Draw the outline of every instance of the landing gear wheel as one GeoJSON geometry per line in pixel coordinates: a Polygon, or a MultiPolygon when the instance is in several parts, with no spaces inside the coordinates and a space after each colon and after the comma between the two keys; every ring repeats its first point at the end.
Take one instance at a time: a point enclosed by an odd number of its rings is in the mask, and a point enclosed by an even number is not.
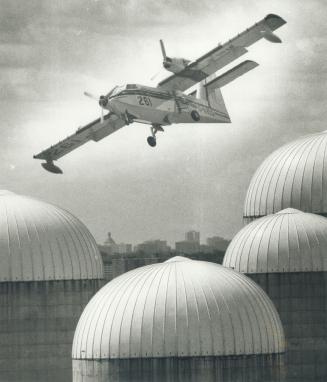
{"type": "Polygon", "coordinates": [[[195,110],[194,109],[191,113],[191,116],[194,121],[198,121],[200,120],[200,116],[198,112],[195,110]]]}
{"type": "Polygon", "coordinates": [[[149,136],[147,139],[148,144],[152,147],[155,147],[156,145],[156,138],[152,136],[149,136]]]}

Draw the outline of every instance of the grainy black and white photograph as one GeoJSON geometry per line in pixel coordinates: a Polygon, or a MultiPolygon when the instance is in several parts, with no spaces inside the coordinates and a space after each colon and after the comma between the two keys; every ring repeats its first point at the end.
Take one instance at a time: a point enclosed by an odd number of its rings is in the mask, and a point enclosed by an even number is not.
{"type": "Polygon", "coordinates": [[[156,0],[0,0],[0,382],[323,382],[327,381],[327,59],[327,3],[322,0],[156,0]]]}

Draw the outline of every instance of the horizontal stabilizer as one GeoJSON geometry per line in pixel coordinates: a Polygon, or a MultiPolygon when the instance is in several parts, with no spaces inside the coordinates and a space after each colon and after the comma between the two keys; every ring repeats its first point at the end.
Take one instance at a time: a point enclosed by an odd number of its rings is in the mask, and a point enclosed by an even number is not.
{"type": "Polygon", "coordinates": [[[217,77],[211,81],[204,85],[207,89],[208,90],[212,90],[218,88],[220,88],[224,86],[251,70],[258,66],[259,64],[255,62],[250,60],[246,60],[223,74],[217,77]]]}

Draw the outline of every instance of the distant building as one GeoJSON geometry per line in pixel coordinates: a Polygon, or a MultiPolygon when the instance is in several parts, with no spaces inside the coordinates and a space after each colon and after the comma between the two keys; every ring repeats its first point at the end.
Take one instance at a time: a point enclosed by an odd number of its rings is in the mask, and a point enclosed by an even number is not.
{"type": "Polygon", "coordinates": [[[108,255],[118,254],[122,254],[131,253],[132,251],[132,245],[130,244],[122,243],[118,243],[118,245],[112,237],[111,232],[108,232],[108,236],[104,244],[99,246],[102,251],[108,255]]]}
{"type": "Polygon", "coordinates": [[[170,248],[165,240],[152,240],[146,241],[135,246],[134,251],[132,251],[132,245],[122,243],[117,245],[109,232],[106,242],[102,245],[98,245],[104,265],[104,277],[108,282],[120,275],[133,269],[147,265],[165,261],[171,257],[173,252],[175,253],[186,256],[194,260],[203,260],[221,264],[224,256],[225,250],[229,242],[219,237],[211,238],[214,242],[212,246],[200,244],[200,233],[195,231],[190,231],[185,234],[191,241],[186,240],[175,243],[176,247],[175,251],[170,248]]]}
{"type": "Polygon", "coordinates": [[[108,232],[106,241],[104,243],[105,246],[112,246],[116,244],[113,238],[112,237],[111,232],[108,232]]]}
{"type": "MultiPolygon", "coordinates": [[[[117,257],[119,260],[119,255],[127,255],[132,253],[132,244],[120,243],[118,245],[112,237],[111,232],[108,232],[108,236],[106,240],[103,245],[98,245],[102,258],[104,266],[104,277],[106,280],[110,280],[122,273],[126,272],[125,267],[123,267],[121,271],[119,269],[117,272],[117,257]]],[[[118,269],[122,268],[118,266],[118,269]]]]}
{"type": "Polygon", "coordinates": [[[167,244],[167,242],[163,240],[149,240],[137,245],[135,248],[135,252],[137,252],[149,255],[162,254],[168,253],[172,250],[171,249],[167,244]]]}
{"type": "Polygon", "coordinates": [[[224,253],[228,247],[229,241],[225,239],[218,236],[215,236],[207,239],[207,245],[200,244],[200,232],[194,231],[190,231],[185,233],[185,240],[181,241],[175,243],[175,248],[177,253],[186,255],[203,254],[208,254],[213,253],[219,251],[224,253]]]}
{"type": "Polygon", "coordinates": [[[200,252],[200,243],[196,241],[192,241],[184,240],[185,241],[176,242],[175,244],[176,252],[178,253],[187,255],[188,254],[194,254],[200,252]]]}
{"type": "Polygon", "coordinates": [[[185,233],[185,240],[181,241],[175,243],[175,248],[177,253],[187,255],[195,254],[200,252],[200,232],[192,230],[185,233]]]}
{"type": "Polygon", "coordinates": [[[185,237],[185,241],[192,242],[200,243],[200,232],[192,230],[193,231],[190,231],[186,232],[185,237]]]}
{"type": "Polygon", "coordinates": [[[132,245],[130,244],[122,243],[118,243],[120,244],[116,244],[115,251],[115,253],[120,254],[125,254],[132,253],[132,245]]]}
{"type": "Polygon", "coordinates": [[[200,253],[205,254],[209,254],[214,252],[214,249],[210,247],[209,246],[204,244],[200,244],[200,253]]]}
{"type": "Polygon", "coordinates": [[[213,250],[226,251],[227,248],[230,242],[230,241],[218,236],[213,236],[215,237],[211,237],[207,238],[206,242],[208,247],[209,247],[213,250]]]}

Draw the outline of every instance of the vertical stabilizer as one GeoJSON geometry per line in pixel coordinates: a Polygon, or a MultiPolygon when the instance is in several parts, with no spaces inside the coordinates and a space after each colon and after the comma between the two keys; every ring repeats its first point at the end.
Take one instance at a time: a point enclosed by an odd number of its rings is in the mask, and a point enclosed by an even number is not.
{"type": "Polygon", "coordinates": [[[198,85],[197,88],[187,95],[195,97],[199,101],[215,110],[225,114],[229,121],[230,122],[229,114],[226,108],[225,103],[221,91],[219,87],[212,86],[208,86],[205,81],[201,81],[198,85]]]}
{"type": "Polygon", "coordinates": [[[207,88],[207,99],[210,107],[221,112],[225,113],[228,117],[229,119],[229,115],[226,107],[225,104],[220,88],[210,89],[207,88]]]}

